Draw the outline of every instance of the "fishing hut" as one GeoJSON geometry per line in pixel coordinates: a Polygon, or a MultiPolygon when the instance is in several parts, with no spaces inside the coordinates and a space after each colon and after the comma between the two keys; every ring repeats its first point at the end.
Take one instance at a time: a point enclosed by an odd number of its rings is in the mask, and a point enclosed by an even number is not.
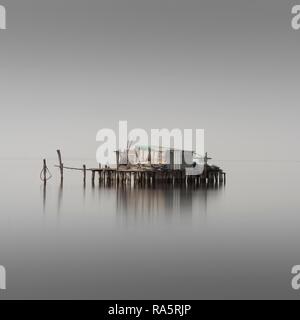
{"type": "MultiPolygon", "coordinates": [[[[87,173],[91,173],[92,186],[94,185],[97,178],[100,185],[131,185],[154,186],[159,183],[168,184],[171,186],[176,184],[191,185],[202,185],[226,183],[226,173],[219,167],[208,163],[211,159],[206,152],[205,157],[197,156],[194,151],[148,146],[136,146],[131,149],[129,145],[126,150],[116,150],[116,165],[103,164],[99,164],[97,168],[88,168],[85,164],[78,168],[63,165],[61,150],[57,150],[59,164],[55,166],[58,167],[60,171],[61,182],[63,182],[64,176],[64,170],[82,171],[84,184],[86,183],[87,173]]],[[[46,183],[47,179],[47,167],[45,159],[41,175],[41,179],[46,183]]]]}

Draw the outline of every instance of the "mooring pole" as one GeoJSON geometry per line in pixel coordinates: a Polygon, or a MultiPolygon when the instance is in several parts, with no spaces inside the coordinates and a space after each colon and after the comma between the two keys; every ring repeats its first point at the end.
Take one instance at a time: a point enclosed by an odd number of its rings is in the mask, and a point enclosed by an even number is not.
{"type": "Polygon", "coordinates": [[[47,181],[47,166],[46,159],[43,159],[43,179],[45,185],[47,181]]]}
{"type": "Polygon", "coordinates": [[[86,165],[83,165],[83,171],[84,179],[84,183],[86,183],[86,165]]]}
{"type": "Polygon", "coordinates": [[[59,162],[60,172],[61,176],[61,180],[63,180],[63,165],[62,161],[61,152],[62,151],[58,150],[57,151],[59,162]]]}
{"type": "Polygon", "coordinates": [[[92,174],[92,184],[94,187],[95,183],[95,172],[93,169],[92,174]]]}
{"type": "Polygon", "coordinates": [[[151,158],[151,147],[148,147],[148,162],[151,166],[152,159],[151,158]]]}
{"type": "Polygon", "coordinates": [[[119,169],[119,164],[120,156],[120,152],[118,149],[116,152],[115,150],[116,156],[116,160],[117,168],[117,172],[119,169]]]}

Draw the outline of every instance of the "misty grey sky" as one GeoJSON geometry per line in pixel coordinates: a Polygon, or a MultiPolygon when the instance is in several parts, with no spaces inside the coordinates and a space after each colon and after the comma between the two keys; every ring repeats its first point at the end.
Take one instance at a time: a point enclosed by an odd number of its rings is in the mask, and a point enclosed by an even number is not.
{"type": "Polygon", "coordinates": [[[129,120],[129,128],[204,128],[206,132],[206,148],[213,157],[219,159],[299,159],[299,116],[300,32],[291,29],[291,8],[300,1],[277,0],[52,0],[0,0],[0,4],[6,5],[8,29],[0,32],[0,129],[1,157],[54,157],[56,148],[61,147],[66,157],[95,157],[97,145],[95,138],[97,131],[103,127],[116,128],[118,120],[129,120]]]}

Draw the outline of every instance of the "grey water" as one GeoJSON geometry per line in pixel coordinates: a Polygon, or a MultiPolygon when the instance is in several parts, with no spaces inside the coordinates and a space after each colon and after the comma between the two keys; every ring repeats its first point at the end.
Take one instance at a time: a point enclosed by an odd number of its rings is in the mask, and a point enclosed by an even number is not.
{"type": "Polygon", "coordinates": [[[39,178],[42,160],[13,160],[0,160],[1,181],[0,186],[0,264],[7,269],[7,291],[0,291],[0,299],[212,299],[300,299],[300,293],[291,288],[291,267],[300,263],[300,198],[299,193],[300,163],[295,161],[277,162],[215,161],[227,171],[227,186],[191,189],[158,187],[154,189],[106,188],[97,185],[93,188],[89,177],[84,188],[81,173],[65,172],[64,185],[60,185],[58,171],[50,161],[49,168],[53,175],[45,189],[39,178]]]}

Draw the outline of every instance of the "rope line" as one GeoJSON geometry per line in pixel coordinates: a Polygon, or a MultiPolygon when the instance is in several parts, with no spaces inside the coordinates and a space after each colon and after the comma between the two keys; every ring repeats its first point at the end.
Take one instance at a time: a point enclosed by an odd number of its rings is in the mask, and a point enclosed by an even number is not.
{"type": "Polygon", "coordinates": [[[40,174],[40,179],[43,181],[47,181],[51,179],[52,177],[52,175],[50,171],[46,165],[46,168],[43,168],[40,174]],[[46,169],[46,179],[44,179],[44,172],[46,169]],[[47,176],[48,173],[48,178],[47,176]]]}

